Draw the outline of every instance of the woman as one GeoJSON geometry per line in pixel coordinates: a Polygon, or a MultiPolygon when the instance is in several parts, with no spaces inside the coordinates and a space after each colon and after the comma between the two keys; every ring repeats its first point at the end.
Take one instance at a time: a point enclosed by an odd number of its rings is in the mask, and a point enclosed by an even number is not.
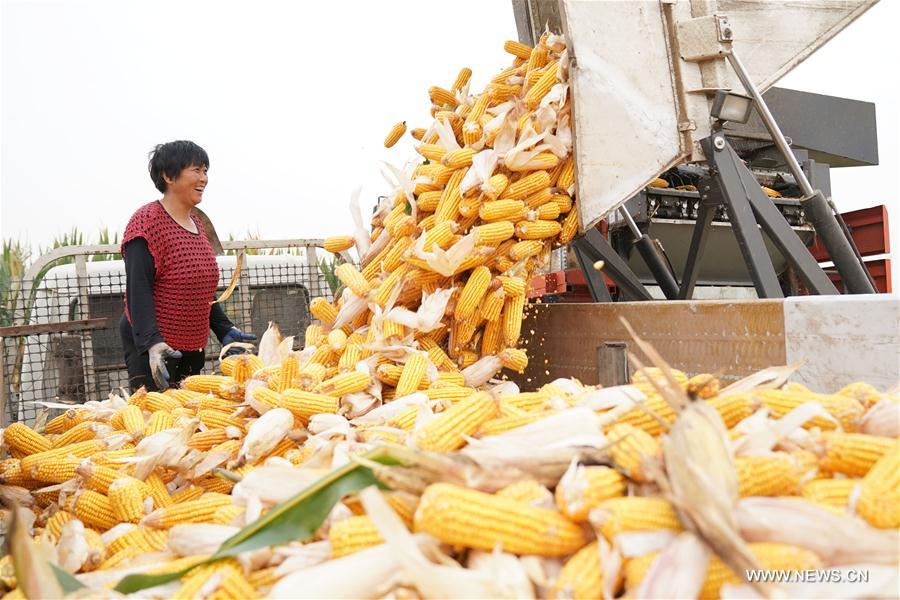
{"type": "Polygon", "coordinates": [[[189,141],[175,141],[159,145],[150,153],[149,168],[151,178],[163,197],[139,208],[131,218],[124,233],[121,247],[126,269],[125,309],[120,324],[131,391],[144,386],[149,391],[161,391],[190,375],[200,373],[205,363],[204,351],[211,328],[222,344],[255,340],[257,336],[241,332],[227,317],[219,304],[212,304],[220,276],[213,250],[199,219],[192,212],[192,208],[200,203],[208,180],[209,157],[201,147],[189,141]]]}

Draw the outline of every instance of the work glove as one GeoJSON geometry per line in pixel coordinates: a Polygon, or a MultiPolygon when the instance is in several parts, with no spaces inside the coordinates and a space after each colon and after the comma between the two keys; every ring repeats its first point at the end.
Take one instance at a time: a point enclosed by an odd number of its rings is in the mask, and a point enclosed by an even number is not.
{"type": "MultiPolygon", "coordinates": [[[[257,336],[251,333],[246,333],[234,326],[221,340],[222,346],[226,346],[231,343],[238,342],[249,343],[257,340],[257,336]]],[[[233,347],[226,352],[224,356],[228,356],[245,353],[245,349],[238,347],[233,347]]]]}
{"type": "Polygon", "coordinates": [[[148,352],[149,356],[149,361],[152,377],[159,391],[165,391],[169,386],[169,382],[170,376],[166,366],[166,359],[170,358],[175,359],[179,359],[183,356],[181,352],[173,349],[164,342],[159,342],[151,347],[148,352]]]}

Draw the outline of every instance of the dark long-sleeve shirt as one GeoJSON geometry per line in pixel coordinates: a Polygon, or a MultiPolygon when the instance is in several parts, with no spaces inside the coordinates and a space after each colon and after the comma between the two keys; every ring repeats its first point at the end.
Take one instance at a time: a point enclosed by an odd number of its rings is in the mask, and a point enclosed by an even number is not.
{"type": "MultiPolygon", "coordinates": [[[[135,345],[139,352],[144,353],[157,343],[164,341],[157,325],[153,292],[155,273],[155,264],[145,239],[138,236],[125,245],[126,251],[124,256],[127,280],[126,293],[135,345]]],[[[226,316],[220,304],[212,304],[209,320],[210,327],[220,342],[234,325],[226,316]]]]}

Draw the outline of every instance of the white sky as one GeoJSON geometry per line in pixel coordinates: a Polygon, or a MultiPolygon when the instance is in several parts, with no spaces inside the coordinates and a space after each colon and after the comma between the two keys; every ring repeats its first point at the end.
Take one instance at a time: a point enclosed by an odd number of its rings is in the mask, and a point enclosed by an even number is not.
{"type": "MultiPolygon", "coordinates": [[[[427,88],[432,85],[449,86],[462,65],[473,68],[476,90],[509,61],[501,42],[517,38],[510,0],[406,1],[289,2],[285,1],[23,1],[1,0],[0,13],[2,40],[0,63],[0,232],[3,238],[19,238],[38,248],[75,225],[95,241],[101,225],[121,232],[135,208],[159,196],[146,171],[147,152],[157,143],[188,138],[204,146],[211,158],[210,181],[202,207],[211,217],[221,237],[244,237],[249,230],[265,238],[321,237],[350,231],[349,193],[360,184],[368,204],[387,189],[379,173],[381,159],[399,165],[414,152],[408,135],[390,151],[382,147],[383,138],[393,122],[406,119],[411,128],[429,122],[427,88]]],[[[832,170],[833,195],[841,211],[888,203],[895,230],[900,231],[897,176],[900,100],[896,72],[895,26],[900,20],[900,2],[884,0],[779,82],[779,86],[876,102],[880,166],[832,170]]],[[[900,287],[900,260],[896,260],[894,282],[900,287]]]]}

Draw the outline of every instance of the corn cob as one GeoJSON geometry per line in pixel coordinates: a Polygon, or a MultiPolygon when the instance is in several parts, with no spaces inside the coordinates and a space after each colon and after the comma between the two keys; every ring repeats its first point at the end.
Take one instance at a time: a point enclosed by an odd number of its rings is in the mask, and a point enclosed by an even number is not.
{"type": "Polygon", "coordinates": [[[148,437],[159,432],[173,427],[174,423],[174,419],[170,413],[166,411],[156,411],[151,414],[144,429],[144,435],[148,437]]]}
{"type": "Polygon", "coordinates": [[[337,309],[323,297],[317,297],[310,302],[309,307],[311,314],[325,325],[330,326],[334,323],[337,317],[337,309]]]}
{"type": "Polygon", "coordinates": [[[178,491],[172,495],[173,504],[179,504],[200,499],[204,493],[204,489],[195,485],[190,485],[178,491]]]}
{"type": "Polygon", "coordinates": [[[508,347],[515,347],[520,337],[525,303],[525,297],[523,293],[522,295],[511,295],[506,298],[502,317],[503,335],[503,342],[508,347]]]}
{"type": "Polygon", "coordinates": [[[532,48],[524,44],[514,41],[506,41],[504,44],[504,51],[515,56],[526,60],[530,58],[532,50],[532,48]]]}
{"type": "Polygon", "coordinates": [[[208,451],[214,446],[228,440],[228,435],[224,427],[218,427],[205,431],[201,431],[191,435],[187,442],[187,447],[202,451],[208,451]]]}
{"type": "Polygon", "coordinates": [[[441,452],[449,452],[457,449],[465,444],[463,436],[475,433],[482,424],[497,414],[498,409],[495,401],[487,393],[477,393],[456,403],[449,409],[430,421],[423,427],[416,432],[416,441],[420,449],[441,452]]]}
{"type": "Polygon", "coordinates": [[[661,447],[658,441],[644,431],[626,423],[622,423],[613,426],[606,432],[610,443],[614,444],[610,450],[610,454],[616,466],[627,474],[632,480],[646,482],[652,481],[645,467],[645,461],[657,459],[661,454],[661,447]]]}
{"type": "Polygon", "coordinates": [[[549,595],[551,599],[575,598],[587,600],[592,599],[600,600],[603,596],[603,571],[600,560],[599,545],[596,541],[584,547],[567,560],[555,581],[549,595]]]}
{"type": "Polygon", "coordinates": [[[15,450],[25,455],[28,455],[51,450],[52,446],[50,440],[35,431],[23,423],[13,423],[3,430],[3,443],[13,450],[15,450]]]}
{"type": "Polygon", "coordinates": [[[770,456],[752,456],[738,457],[733,461],[738,475],[739,489],[741,496],[775,496],[794,495],[798,493],[799,471],[793,460],[786,454],[781,453],[770,456]]]}
{"type": "Polygon", "coordinates": [[[406,364],[403,368],[402,373],[396,386],[396,396],[401,397],[412,393],[419,389],[421,380],[425,375],[428,360],[426,355],[422,353],[414,353],[410,355],[406,364]]]}
{"type": "Polygon", "coordinates": [[[862,480],[860,496],[857,505],[857,513],[875,527],[884,528],[895,528],[900,527],[900,442],[895,442],[893,446],[875,463],[862,480]]]}
{"type": "Polygon", "coordinates": [[[232,505],[232,500],[230,496],[212,493],[208,493],[199,499],[175,504],[157,510],[144,517],[142,523],[148,527],[156,529],[168,529],[178,524],[185,523],[196,523],[209,522],[216,510],[222,507],[232,505]]]}
{"type": "Polygon", "coordinates": [[[143,498],[145,487],[143,483],[131,477],[124,477],[114,481],[109,487],[109,500],[117,519],[121,522],[137,523],[144,516],[143,503],[143,498]]]}
{"type": "Polygon", "coordinates": [[[333,523],[329,530],[328,538],[332,547],[331,557],[336,558],[354,553],[364,549],[384,543],[373,522],[367,515],[350,517],[333,523]]]}
{"type": "Polygon", "coordinates": [[[826,454],[821,463],[822,467],[830,471],[857,477],[864,477],[876,462],[890,450],[894,444],[895,440],[891,438],[851,433],[825,433],[824,437],[826,446],[826,454]]]}
{"type": "Polygon", "coordinates": [[[384,143],[385,148],[392,148],[400,138],[406,131],[406,122],[404,121],[395,124],[385,138],[384,143]]]}
{"type": "Polygon", "coordinates": [[[563,556],[573,553],[585,545],[587,541],[582,530],[555,511],[446,483],[437,483],[429,486],[422,495],[415,516],[415,530],[429,533],[448,544],[490,551],[499,545],[503,551],[518,554],[534,554],[542,556],[563,556]]]}
{"type": "Polygon", "coordinates": [[[528,209],[523,201],[519,200],[505,199],[507,200],[496,200],[484,203],[480,207],[478,214],[482,221],[486,222],[505,221],[509,221],[513,222],[520,221],[526,217],[528,209]]]}
{"type": "Polygon", "coordinates": [[[287,409],[298,418],[305,422],[313,415],[323,413],[336,413],[339,405],[339,398],[333,395],[329,395],[294,389],[286,389],[282,395],[279,406],[287,409]]]}
{"type": "Polygon", "coordinates": [[[856,490],[860,488],[862,479],[817,479],[806,482],[801,488],[801,496],[815,502],[841,508],[846,508],[849,504],[851,496],[857,493],[856,490]]]}
{"type": "MultiPolygon", "coordinates": [[[[823,567],[822,561],[811,551],[795,546],[771,543],[749,543],[748,548],[764,570],[782,572],[799,572],[823,567]]],[[[703,583],[698,598],[703,599],[719,598],[721,587],[727,584],[737,585],[745,583],[745,579],[734,574],[731,570],[718,556],[711,555],[703,583]]],[[[627,561],[625,569],[626,590],[635,591],[658,556],[659,552],[654,552],[627,561]]]]}
{"type": "Polygon", "coordinates": [[[536,221],[519,221],[516,225],[516,236],[521,240],[525,240],[544,239],[556,236],[560,233],[561,229],[560,223],[553,221],[534,220],[536,221]]]}
{"type": "Polygon", "coordinates": [[[33,473],[36,468],[41,464],[47,462],[52,463],[58,460],[69,457],[82,458],[86,458],[107,448],[107,443],[102,440],[87,440],[89,441],[80,442],[59,448],[44,451],[24,456],[21,460],[21,467],[23,472],[28,474],[33,473]]]}
{"type": "Polygon", "coordinates": [[[59,434],[63,433],[78,424],[88,419],[88,411],[84,409],[69,409],[64,413],[54,418],[47,422],[44,431],[45,435],[59,434]]]}
{"type": "MultiPolygon", "coordinates": [[[[819,403],[840,424],[844,431],[853,432],[857,430],[859,421],[864,413],[863,405],[857,400],[843,396],[792,392],[780,390],[766,390],[755,394],[771,412],[773,417],[780,418],[799,406],[808,402],[819,403]]],[[[833,421],[820,417],[816,417],[803,424],[807,428],[814,426],[827,430],[835,429],[836,425],[833,421]]]]}
{"type": "Polygon", "coordinates": [[[642,401],[641,405],[630,411],[618,419],[617,423],[627,423],[646,432],[652,436],[657,436],[664,431],[663,426],[657,419],[657,417],[665,423],[672,424],[675,419],[675,414],[669,403],[656,393],[652,393],[649,397],[642,401]]]}
{"type": "Polygon", "coordinates": [[[322,394],[339,398],[347,394],[363,391],[371,385],[371,379],[368,374],[357,371],[351,371],[353,372],[343,373],[324,381],[316,387],[316,392],[322,394]]]}
{"type": "Polygon", "coordinates": [[[735,394],[726,396],[717,396],[704,401],[718,412],[727,428],[734,427],[737,423],[753,414],[754,411],[752,402],[748,396],[743,394],[735,394]]]}
{"type": "Polygon", "coordinates": [[[113,527],[119,523],[110,501],[108,497],[92,490],[81,490],[75,499],[72,511],[74,515],[86,525],[96,527],[103,530],[107,530],[113,527]]]}
{"type": "Polygon", "coordinates": [[[80,465],[83,460],[82,458],[64,458],[40,462],[31,472],[31,475],[35,480],[47,483],[62,483],[67,481],[76,477],[76,468],[80,465]]]}
{"type": "Polygon", "coordinates": [[[45,530],[51,537],[54,542],[58,542],[63,526],[68,522],[75,518],[73,514],[64,510],[57,510],[47,521],[45,530]]]}
{"type": "Polygon", "coordinates": [[[561,479],[555,490],[555,496],[556,504],[562,514],[576,522],[581,522],[586,520],[590,511],[607,499],[624,495],[626,482],[623,476],[613,469],[603,466],[579,466],[561,479]]]}
{"type": "Polygon", "coordinates": [[[671,504],[661,497],[616,497],[601,501],[590,513],[591,522],[611,543],[615,536],[623,532],[667,530],[680,531],[682,526],[671,504]]]}

